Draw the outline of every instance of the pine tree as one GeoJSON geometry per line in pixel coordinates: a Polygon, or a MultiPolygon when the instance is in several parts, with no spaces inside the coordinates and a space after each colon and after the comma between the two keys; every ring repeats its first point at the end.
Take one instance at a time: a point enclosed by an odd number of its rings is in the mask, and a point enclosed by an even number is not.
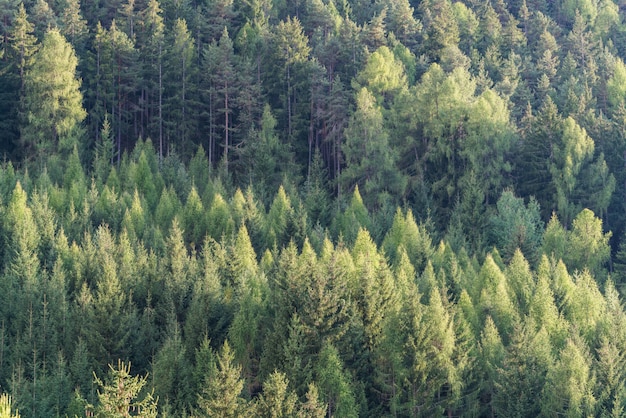
{"type": "Polygon", "coordinates": [[[543,231],[543,223],[541,219],[539,206],[536,200],[531,197],[527,205],[523,199],[516,197],[511,190],[503,191],[496,204],[497,214],[489,220],[490,232],[488,237],[490,242],[496,245],[505,262],[510,261],[519,248],[523,256],[534,265],[538,260],[543,231]]]}
{"type": "Polygon", "coordinates": [[[239,229],[235,239],[234,244],[231,250],[231,257],[228,264],[229,272],[229,277],[235,290],[242,293],[246,290],[249,281],[257,275],[258,269],[257,257],[249,237],[247,227],[243,224],[239,229]]]}
{"type": "Polygon", "coordinates": [[[494,412],[493,400],[496,389],[495,383],[497,378],[497,374],[501,368],[506,353],[496,327],[492,319],[488,316],[485,322],[485,327],[481,335],[479,364],[480,372],[483,373],[481,393],[481,398],[482,402],[485,406],[486,414],[493,416],[494,412]]]}
{"type": "Polygon", "coordinates": [[[268,212],[264,227],[265,243],[265,248],[279,248],[286,244],[289,238],[288,233],[288,228],[293,208],[282,184],[278,190],[268,212]]]}
{"type": "MultiPolygon", "coordinates": [[[[185,242],[186,242],[193,246],[199,246],[203,241],[205,237],[207,229],[207,219],[205,214],[204,205],[194,186],[192,188],[183,209],[182,226],[185,236],[185,242]]],[[[221,237],[216,237],[214,238],[218,239],[221,237]]]]}
{"type": "Polygon", "coordinates": [[[603,233],[602,220],[595,217],[594,213],[588,209],[585,209],[577,215],[572,224],[572,229],[568,236],[568,244],[564,259],[568,267],[573,270],[579,270],[588,269],[601,284],[604,280],[605,272],[603,268],[605,264],[610,258],[610,251],[609,242],[612,232],[603,233]]]}
{"type": "Polygon", "coordinates": [[[114,150],[113,135],[110,122],[107,114],[105,114],[104,120],[100,134],[96,142],[93,164],[93,171],[97,182],[101,185],[105,183],[111,170],[114,159],[114,150]]]}
{"type": "Polygon", "coordinates": [[[541,412],[541,406],[537,399],[543,391],[546,384],[546,375],[553,364],[552,347],[545,329],[536,332],[528,327],[518,328],[514,334],[511,342],[507,348],[507,352],[502,367],[496,377],[494,404],[495,413],[499,416],[516,417],[525,417],[529,415],[539,416],[541,412]]]}
{"type": "Polygon", "coordinates": [[[31,13],[34,25],[35,25],[35,32],[38,39],[42,40],[49,29],[57,29],[57,17],[54,10],[50,6],[47,0],[35,0],[32,6],[31,13]]]}
{"type": "Polygon", "coordinates": [[[95,264],[97,279],[93,293],[93,317],[88,318],[96,329],[96,335],[90,336],[87,342],[91,353],[96,356],[100,362],[110,362],[117,358],[125,358],[130,350],[130,344],[132,340],[135,323],[135,309],[128,295],[123,289],[119,279],[117,263],[114,259],[115,251],[115,241],[108,227],[100,226],[96,233],[94,245],[96,245],[95,264]]]}
{"type": "Polygon", "coordinates": [[[284,76],[283,81],[285,84],[286,90],[284,107],[286,111],[287,121],[287,138],[291,140],[295,134],[295,122],[294,118],[297,110],[297,92],[295,88],[295,73],[299,66],[303,65],[307,61],[311,51],[308,42],[308,38],[304,35],[302,27],[298,18],[288,17],[286,21],[281,21],[276,27],[272,40],[280,65],[280,73],[284,76]]]}
{"type": "Polygon", "coordinates": [[[249,182],[254,179],[256,195],[264,202],[269,202],[281,185],[285,178],[294,178],[297,174],[293,166],[294,157],[290,145],[281,141],[276,130],[277,121],[270,106],[266,105],[263,110],[260,123],[260,130],[251,132],[242,151],[241,162],[244,166],[245,177],[244,181],[249,182]]]}
{"type": "Polygon", "coordinates": [[[163,99],[164,89],[163,83],[165,74],[164,66],[165,46],[165,26],[159,2],[155,0],[149,0],[144,10],[140,12],[138,27],[138,43],[145,48],[144,58],[141,64],[141,77],[144,82],[143,88],[146,100],[145,111],[147,119],[147,133],[158,141],[159,161],[162,161],[166,153],[166,145],[164,141],[164,118],[163,111],[164,103],[163,99]]]}
{"type": "Polygon", "coordinates": [[[235,223],[232,217],[230,208],[227,202],[226,203],[220,193],[216,193],[208,213],[207,224],[207,233],[216,240],[220,240],[233,235],[235,230],[235,223]]]}
{"type": "Polygon", "coordinates": [[[188,374],[190,368],[187,361],[180,331],[177,324],[172,324],[167,327],[174,330],[168,330],[169,335],[154,358],[152,368],[152,383],[157,399],[173,408],[174,411],[183,411],[189,408],[190,398],[190,380],[188,374]]]}
{"type": "Polygon", "coordinates": [[[319,393],[316,385],[312,383],[308,385],[308,390],[306,394],[306,402],[303,403],[298,414],[298,418],[322,418],[326,416],[328,407],[327,405],[322,403],[319,398],[319,393]]]}

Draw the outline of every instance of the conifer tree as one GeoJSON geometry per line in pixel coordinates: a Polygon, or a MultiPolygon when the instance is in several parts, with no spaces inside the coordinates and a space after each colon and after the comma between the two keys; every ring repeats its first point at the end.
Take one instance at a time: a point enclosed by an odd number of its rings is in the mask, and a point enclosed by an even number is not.
{"type": "Polygon", "coordinates": [[[298,67],[306,63],[309,57],[311,51],[308,42],[308,38],[304,35],[302,27],[297,17],[288,17],[286,20],[279,22],[275,29],[275,33],[272,39],[274,46],[280,65],[280,71],[284,77],[282,82],[286,88],[284,96],[284,107],[286,111],[287,121],[287,138],[292,139],[294,135],[295,127],[295,117],[297,110],[297,90],[295,87],[295,73],[298,67]]]}
{"type": "Polygon", "coordinates": [[[213,71],[212,80],[217,95],[220,99],[221,106],[216,109],[217,113],[222,115],[221,122],[217,124],[223,128],[223,147],[222,158],[226,175],[228,175],[229,157],[229,151],[233,144],[232,136],[234,124],[232,118],[234,104],[236,100],[235,93],[237,86],[234,51],[233,48],[233,43],[225,26],[224,30],[216,47],[215,52],[215,62],[211,63],[213,71]]]}
{"type": "Polygon", "coordinates": [[[246,226],[242,224],[235,238],[234,245],[231,250],[231,256],[228,265],[229,273],[229,277],[234,288],[238,292],[244,293],[248,285],[248,282],[256,276],[258,272],[257,256],[250,240],[246,226]]]}
{"type": "Polygon", "coordinates": [[[57,29],[57,17],[54,10],[50,6],[48,0],[35,0],[32,5],[31,13],[34,25],[35,25],[35,31],[37,38],[41,40],[49,29],[57,29]]]}
{"type": "Polygon", "coordinates": [[[536,200],[531,197],[527,205],[521,198],[515,197],[511,190],[504,190],[498,200],[497,205],[497,214],[490,219],[490,227],[489,240],[495,244],[503,258],[506,262],[510,261],[519,249],[527,261],[528,260],[534,265],[538,260],[543,231],[543,223],[541,219],[539,206],[536,200]]]}
{"type": "Polygon", "coordinates": [[[141,74],[144,81],[143,87],[146,100],[145,111],[147,119],[147,133],[153,137],[158,143],[159,162],[163,159],[166,153],[166,143],[164,143],[164,117],[163,112],[164,102],[163,98],[164,90],[164,80],[165,72],[164,68],[165,42],[165,27],[159,2],[154,0],[149,0],[146,5],[145,9],[140,12],[138,24],[139,28],[137,36],[139,45],[142,45],[146,52],[141,63],[141,74]]]}
{"type": "Polygon", "coordinates": [[[113,135],[110,122],[107,113],[105,115],[100,134],[96,142],[93,163],[93,169],[96,180],[101,185],[105,183],[111,170],[114,158],[114,150],[113,135]]]}
{"type": "Polygon", "coordinates": [[[364,191],[368,206],[380,205],[392,196],[400,196],[405,192],[406,180],[396,167],[397,151],[390,145],[388,132],[384,125],[382,112],[373,95],[365,86],[359,90],[356,97],[357,107],[345,132],[345,145],[343,149],[346,159],[346,167],[343,171],[341,181],[344,185],[343,189],[349,189],[357,185],[364,191]]]}
{"type": "Polygon", "coordinates": [[[213,374],[206,376],[206,383],[198,399],[199,408],[203,415],[211,417],[216,417],[233,418],[249,414],[254,414],[253,407],[244,399],[241,396],[244,384],[241,374],[241,367],[234,363],[234,355],[227,341],[225,342],[217,356],[217,367],[213,374]]]}
{"type": "Polygon", "coordinates": [[[570,269],[575,270],[580,270],[587,268],[601,284],[604,280],[603,267],[610,257],[609,238],[610,240],[612,232],[603,233],[602,220],[595,217],[594,213],[588,209],[585,209],[577,215],[572,224],[572,229],[568,236],[568,242],[567,249],[564,260],[570,269]]]}
{"type": "Polygon", "coordinates": [[[304,418],[322,418],[327,415],[327,410],[328,406],[320,401],[319,397],[319,393],[316,385],[312,383],[308,385],[308,390],[306,394],[306,402],[303,403],[299,412],[298,416],[304,418]]]}
{"type": "Polygon", "coordinates": [[[263,392],[260,396],[257,405],[257,412],[260,417],[271,417],[279,418],[295,416],[297,409],[298,399],[295,392],[288,390],[289,381],[283,373],[276,371],[267,378],[263,385],[263,392]]]}
{"type": "Polygon", "coordinates": [[[81,51],[88,31],[87,24],[81,13],[80,6],[80,0],[66,0],[66,5],[60,17],[61,29],[61,33],[64,35],[77,51],[81,51]]]}
{"type": "Polygon", "coordinates": [[[590,364],[584,348],[581,349],[575,341],[568,340],[560,355],[559,360],[550,368],[546,377],[546,383],[542,396],[543,401],[541,405],[543,415],[564,414],[570,416],[577,416],[593,414],[596,402],[593,392],[593,377],[590,372],[590,364]]]}
{"type": "Polygon", "coordinates": [[[482,402],[488,414],[494,416],[494,408],[493,401],[496,385],[497,374],[501,368],[505,355],[505,349],[499,336],[498,331],[490,316],[486,318],[484,331],[481,333],[480,350],[480,365],[481,373],[483,373],[481,393],[482,402]]]}
{"type": "Polygon", "coordinates": [[[141,391],[147,382],[147,377],[133,376],[130,373],[130,363],[127,364],[119,360],[117,367],[109,366],[110,370],[106,382],[95,376],[95,383],[100,387],[98,390],[98,399],[99,403],[95,409],[95,416],[102,417],[120,418],[134,416],[144,417],[148,418],[157,416],[157,402],[152,396],[150,392],[141,399],[137,399],[140,395],[141,391]]]}
{"type": "Polygon", "coordinates": [[[180,18],[174,24],[173,30],[165,58],[165,82],[167,95],[165,100],[167,113],[164,119],[166,137],[171,145],[185,156],[191,154],[191,149],[187,148],[191,138],[194,133],[192,112],[193,108],[189,103],[194,90],[192,83],[195,67],[193,57],[194,51],[193,38],[189,32],[186,21],[180,18]]]}
{"type": "Polygon", "coordinates": [[[494,406],[496,414],[514,417],[523,417],[529,414],[538,416],[541,412],[541,406],[537,401],[538,394],[542,392],[546,383],[546,374],[553,364],[552,348],[545,328],[537,332],[528,328],[518,328],[510,344],[507,348],[507,354],[497,376],[494,406]]]}
{"type": "MultiPolygon", "coordinates": [[[[203,241],[205,237],[207,225],[206,224],[207,220],[205,213],[204,206],[201,199],[196,190],[193,186],[184,205],[183,212],[182,227],[185,234],[185,241],[193,246],[199,246],[203,241]]],[[[214,237],[216,240],[222,237],[214,237]]]]}
{"type": "Polygon", "coordinates": [[[152,371],[152,382],[157,399],[162,403],[165,403],[176,411],[183,411],[189,408],[189,402],[191,402],[189,390],[189,378],[188,373],[190,369],[186,357],[181,335],[177,324],[171,324],[168,336],[153,360],[152,371]]]}
{"type": "Polygon", "coordinates": [[[54,150],[71,150],[74,145],[80,145],[81,133],[81,124],[87,114],[82,106],[82,94],[80,90],[80,81],[76,76],[77,59],[74,50],[71,46],[55,28],[45,34],[41,47],[33,57],[33,63],[31,67],[25,74],[24,84],[25,92],[23,103],[23,113],[21,142],[34,152],[40,162],[54,150]]]}
{"type": "Polygon", "coordinates": [[[325,344],[320,352],[316,368],[316,381],[319,386],[320,396],[328,405],[328,414],[333,416],[352,417],[358,416],[358,412],[355,397],[349,377],[344,370],[342,363],[336,348],[332,344],[325,344]]]}
{"type": "Polygon", "coordinates": [[[32,55],[36,52],[37,46],[37,39],[33,34],[34,26],[30,23],[23,3],[19,3],[21,4],[16,12],[11,33],[11,45],[17,58],[17,67],[19,71],[19,76],[21,84],[21,89],[24,89],[26,70],[30,67],[32,55]]]}
{"type": "Polygon", "coordinates": [[[12,411],[12,402],[11,397],[7,394],[0,394],[0,417],[5,418],[20,418],[19,410],[14,413],[12,411]]]}

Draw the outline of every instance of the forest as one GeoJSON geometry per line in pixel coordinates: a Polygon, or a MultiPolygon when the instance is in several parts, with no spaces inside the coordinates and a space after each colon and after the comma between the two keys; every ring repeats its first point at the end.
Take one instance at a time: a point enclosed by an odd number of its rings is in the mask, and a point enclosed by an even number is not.
{"type": "Polygon", "coordinates": [[[626,110],[626,1],[611,0],[0,0],[0,417],[468,417],[626,417],[626,110]]]}

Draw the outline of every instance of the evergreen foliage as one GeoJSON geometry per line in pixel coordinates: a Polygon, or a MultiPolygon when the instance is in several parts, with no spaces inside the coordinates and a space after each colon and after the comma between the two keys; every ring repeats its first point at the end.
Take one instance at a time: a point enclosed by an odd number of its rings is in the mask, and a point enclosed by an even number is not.
{"type": "Polygon", "coordinates": [[[0,0],[0,389],[0,417],[96,416],[427,417],[623,416],[626,409],[626,319],[622,299],[626,281],[626,87],[626,32],[617,2],[607,0],[373,1],[206,1],[142,0],[96,1],[0,0]]]}

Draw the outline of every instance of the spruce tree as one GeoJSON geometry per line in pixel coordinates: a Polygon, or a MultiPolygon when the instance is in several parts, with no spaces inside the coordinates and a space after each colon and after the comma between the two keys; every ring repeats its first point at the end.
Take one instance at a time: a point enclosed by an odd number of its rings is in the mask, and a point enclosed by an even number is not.
{"type": "Polygon", "coordinates": [[[151,392],[145,395],[142,399],[138,399],[144,386],[147,384],[147,377],[133,376],[130,373],[130,363],[127,364],[119,360],[117,367],[109,366],[110,369],[106,380],[103,381],[95,375],[95,383],[99,386],[98,393],[98,399],[99,403],[95,409],[95,417],[120,418],[134,416],[149,418],[157,416],[157,402],[153,397],[151,392]]]}
{"type": "Polygon", "coordinates": [[[244,384],[241,374],[241,367],[234,363],[234,355],[227,341],[225,342],[217,356],[217,367],[213,374],[206,376],[206,382],[202,392],[199,396],[198,401],[199,408],[203,415],[228,418],[233,418],[254,413],[251,405],[244,399],[241,396],[244,384]]]}

